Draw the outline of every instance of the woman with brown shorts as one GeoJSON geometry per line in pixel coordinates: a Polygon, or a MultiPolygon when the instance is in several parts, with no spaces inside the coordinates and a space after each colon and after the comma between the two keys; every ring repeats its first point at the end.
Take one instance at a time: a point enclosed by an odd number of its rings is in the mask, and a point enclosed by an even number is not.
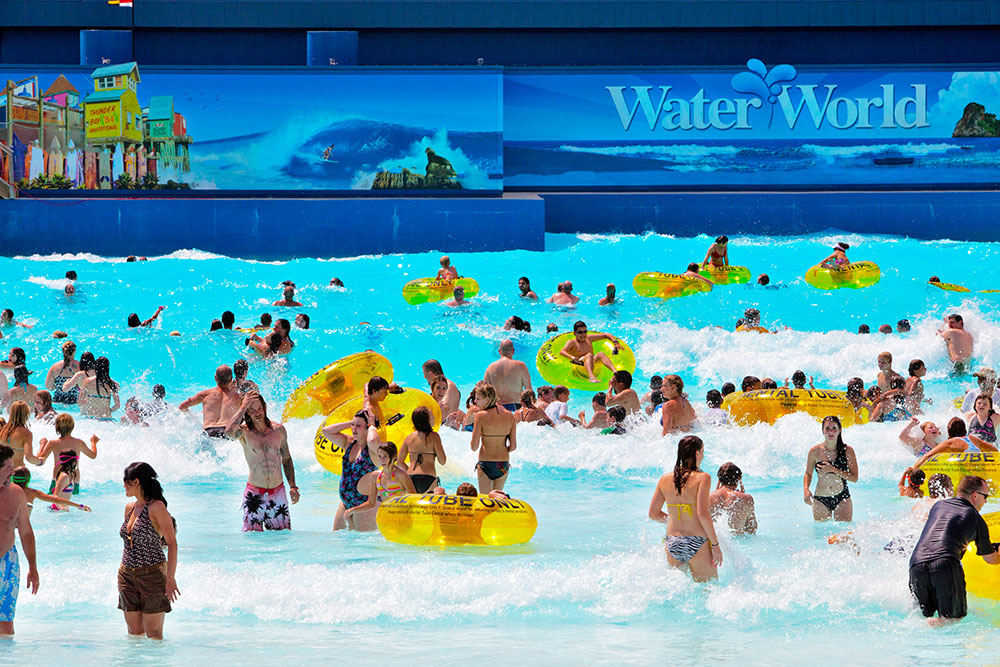
{"type": "Polygon", "coordinates": [[[148,463],[138,462],[126,467],[123,478],[126,495],[136,500],[127,505],[120,534],[124,542],[122,564],[118,573],[119,608],[123,610],[130,635],[144,635],[151,639],[162,639],[164,614],[171,610],[170,601],[176,601],[179,595],[175,579],[177,560],[177,547],[175,528],[154,469],[148,463]],[[168,553],[164,557],[164,545],[168,553]]]}

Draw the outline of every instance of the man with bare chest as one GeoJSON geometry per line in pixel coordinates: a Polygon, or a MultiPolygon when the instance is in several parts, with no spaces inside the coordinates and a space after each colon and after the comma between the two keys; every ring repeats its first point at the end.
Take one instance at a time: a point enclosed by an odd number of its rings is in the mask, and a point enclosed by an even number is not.
{"type": "Polygon", "coordinates": [[[39,582],[35,559],[35,541],[30,522],[25,494],[19,486],[11,483],[11,477],[14,469],[13,460],[13,449],[4,445],[0,445],[0,636],[14,635],[13,623],[20,584],[20,564],[15,541],[15,527],[19,534],[23,550],[28,561],[27,585],[33,594],[37,593],[39,582]]]}
{"type": "Polygon", "coordinates": [[[242,403],[227,425],[225,431],[227,436],[240,442],[249,468],[248,482],[243,497],[244,531],[282,530],[291,528],[288,498],[290,494],[292,504],[297,503],[300,497],[299,490],[295,483],[294,467],[289,450],[286,430],[282,424],[270,421],[267,415],[265,402],[259,394],[252,393],[243,398],[242,403]],[[286,495],[282,471],[288,480],[290,493],[286,495]]]}
{"type": "Polygon", "coordinates": [[[199,392],[184,401],[178,406],[181,411],[186,411],[190,408],[200,404],[203,411],[203,434],[212,438],[220,438],[225,437],[227,424],[239,405],[241,397],[233,386],[233,372],[229,366],[223,365],[218,367],[215,373],[216,386],[199,392]]]}

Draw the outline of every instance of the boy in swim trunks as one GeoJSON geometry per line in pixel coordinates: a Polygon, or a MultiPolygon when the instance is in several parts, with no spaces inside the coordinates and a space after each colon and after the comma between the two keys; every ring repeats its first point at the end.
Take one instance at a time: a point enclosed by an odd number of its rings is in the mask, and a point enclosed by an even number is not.
{"type": "Polygon", "coordinates": [[[36,595],[39,583],[39,576],[36,568],[34,535],[30,524],[28,507],[24,491],[18,486],[10,482],[14,470],[13,459],[14,450],[4,445],[0,445],[0,636],[9,636],[14,634],[13,624],[20,583],[20,566],[14,532],[16,527],[29,565],[27,580],[27,584],[32,593],[36,595]]]}
{"type": "Polygon", "coordinates": [[[584,366],[588,374],[590,383],[598,382],[598,378],[594,375],[594,366],[595,362],[601,363],[613,372],[616,370],[611,361],[604,352],[594,354],[593,343],[602,340],[610,340],[614,345],[614,354],[618,353],[620,348],[614,336],[604,333],[588,334],[587,323],[576,321],[573,328],[574,338],[568,341],[559,353],[573,364],[584,366]]]}

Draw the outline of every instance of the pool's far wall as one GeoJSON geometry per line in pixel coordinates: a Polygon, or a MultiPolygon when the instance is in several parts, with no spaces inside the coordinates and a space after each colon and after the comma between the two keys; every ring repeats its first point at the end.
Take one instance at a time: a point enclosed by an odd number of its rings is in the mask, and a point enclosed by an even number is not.
{"type": "Polygon", "coordinates": [[[1000,191],[955,191],[779,192],[631,193],[550,193],[542,195],[545,201],[546,231],[556,233],[640,234],[650,232],[679,236],[752,234],[781,236],[809,234],[834,229],[857,233],[897,235],[923,239],[948,239],[970,241],[1000,241],[1000,232],[995,221],[1000,205],[1000,191]]]}
{"type": "Polygon", "coordinates": [[[197,249],[229,256],[273,260],[301,257],[348,257],[370,254],[409,253],[440,250],[445,252],[526,249],[544,249],[544,206],[541,199],[527,194],[493,198],[283,199],[205,199],[193,200],[141,199],[41,200],[25,198],[0,202],[0,256],[84,252],[107,256],[162,255],[181,249],[197,249]]]}

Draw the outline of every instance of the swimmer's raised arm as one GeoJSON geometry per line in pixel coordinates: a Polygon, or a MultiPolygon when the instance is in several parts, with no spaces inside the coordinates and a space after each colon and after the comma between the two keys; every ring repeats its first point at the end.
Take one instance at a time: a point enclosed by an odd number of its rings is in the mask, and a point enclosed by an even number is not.
{"type": "Polygon", "coordinates": [[[323,427],[322,431],[325,437],[334,445],[342,449],[348,443],[348,437],[342,431],[352,426],[350,421],[330,425],[323,427]]]}
{"type": "Polygon", "coordinates": [[[919,424],[919,419],[916,417],[911,417],[910,421],[905,425],[899,435],[899,438],[903,443],[915,448],[922,440],[922,437],[915,437],[910,434],[913,428],[919,424]]]}
{"type": "Polygon", "coordinates": [[[81,446],[80,451],[89,458],[95,459],[97,455],[97,444],[100,439],[96,434],[92,434],[90,439],[91,447],[87,447],[85,443],[81,446]]]}

